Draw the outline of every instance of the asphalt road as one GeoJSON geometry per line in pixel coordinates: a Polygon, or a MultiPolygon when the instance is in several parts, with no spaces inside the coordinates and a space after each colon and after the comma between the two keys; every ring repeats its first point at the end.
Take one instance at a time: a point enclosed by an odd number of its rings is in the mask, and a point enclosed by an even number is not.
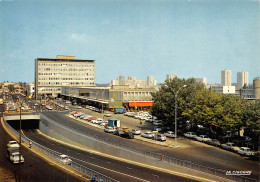
{"type": "Polygon", "coordinates": [[[68,154],[72,160],[78,163],[94,170],[115,179],[121,181],[135,182],[142,181],[163,181],[168,182],[174,181],[179,182],[184,181],[195,181],[197,180],[184,179],[186,178],[176,176],[162,172],[138,166],[131,164],[129,164],[104,157],[79,150],[70,147],[59,143],[54,142],[40,135],[35,131],[24,131],[25,135],[29,138],[38,143],[54,150],[61,153],[68,154]]]}
{"type": "MultiPolygon", "coordinates": [[[[54,165],[49,163],[30,152],[27,148],[22,147],[21,152],[25,159],[25,163],[21,165],[21,181],[34,182],[42,182],[51,181],[55,182],[64,181],[79,182],[83,180],[58,168],[54,165]]],[[[14,181],[19,179],[19,165],[13,164],[8,160],[6,150],[6,146],[9,140],[13,140],[3,129],[0,123],[0,170],[1,168],[0,177],[0,181],[14,181]]],[[[3,105],[0,105],[0,112],[1,118],[3,115],[3,105]]]]}
{"type": "MultiPolygon", "coordinates": [[[[231,170],[239,171],[241,170],[252,171],[252,175],[247,177],[259,179],[259,162],[249,160],[234,153],[227,151],[195,141],[191,140],[183,139],[179,139],[178,143],[183,144],[179,146],[184,146],[186,147],[174,148],[163,147],[159,145],[155,145],[148,142],[141,141],[135,140],[129,140],[108,134],[104,133],[99,129],[81,123],[77,123],[73,121],[64,115],[64,113],[56,112],[45,112],[44,114],[53,119],[76,128],[84,130],[93,135],[95,135],[104,139],[104,138],[110,141],[119,143],[133,147],[137,147],[141,150],[154,152],[163,154],[169,156],[184,160],[188,160],[201,165],[211,167],[216,169],[231,170]],[[82,127],[83,124],[86,127],[82,127]]],[[[139,121],[122,115],[117,115],[113,117],[115,117],[120,119],[123,126],[134,128],[140,127],[141,129],[148,130],[152,127],[148,124],[139,125],[139,121]]],[[[98,117],[102,116],[98,113],[89,111],[90,110],[82,109],[86,112],[98,117]]],[[[79,156],[80,151],[75,153],[79,156]]],[[[107,163],[102,163],[106,164],[107,167],[107,163]]]]}
{"type": "MultiPolygon", "coordinates": [[[[150,151],[158,153],[180,159],[185,160],[191,161],[195,163],[217,169],[237,171],[252,171],[252,175],[246,177],[257,179],[259,179],[259,162],[250,160],[237,154],[212,146],[199,142],[183,138],[178,140],[178,143],[186,147],[175,148],[163,147],[159,145],[155,145],[147,142],[141,141],[135,139],[131,140],[126,139],[105,133],[99,129],[85,124],[75,122],[75,120],[72,120],[64,115],[64,113],[58,112],[45,112],[44,114],[49,117],[57,121],[85,131],[92,135],[95,135],[102,138],[113,142],[118,143],[132,147],[136,147],[141,150],[146,151],[150,151]]],[[[124,120],[121,119],[121,122],[131,122],[133,121],[128,121],[128,117],[124,116],[124,120]]],[[[171,142],[174,142],[173,138],[171,142]]],[[[94,114],[93,112],[89,114],[94,114]]]]}

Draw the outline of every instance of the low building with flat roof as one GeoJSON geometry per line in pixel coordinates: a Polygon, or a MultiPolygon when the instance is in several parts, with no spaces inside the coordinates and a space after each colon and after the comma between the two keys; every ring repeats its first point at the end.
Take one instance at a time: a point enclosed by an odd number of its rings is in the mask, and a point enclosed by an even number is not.
{"type": "Polygon", "coordinates": [[[88,105],[96,107],[102,109],[107,110],[116,107],[124,107],[128,110],[146,110],[150,108],[153,104],[152,97],[151,93],[158,91],[154,88],[131,88],[127,85],[120,86],[116,85],[111,87],[87,87],[77,88],[63,87],[61,95],[62,98],[68,100],[74,100],[78,103],[80,103],[84,105],[88,105]]]}

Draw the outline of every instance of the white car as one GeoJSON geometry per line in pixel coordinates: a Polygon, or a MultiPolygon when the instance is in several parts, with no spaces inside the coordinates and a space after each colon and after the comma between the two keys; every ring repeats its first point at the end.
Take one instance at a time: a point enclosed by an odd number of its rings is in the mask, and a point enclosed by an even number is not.
{"type": "Polygon", "coordinates": [[[184,133],[184,136],[190,138],[194,138],[198,136],[193,132],[186,132],[188,133],[184,133]]]}
{"type": "Polygon", "coordinates": [[[233,143],[227,142],[229,143],[221,144],[220,147],[227,150],[235,151],[238,151],[239,149],[240,148],[233,143]]]}
{"type": "Polygon", "coordinates": [[[68,159],[70,158],[66,155],[63,154],[59,156],[59,161],[62,163],[67,165],[71,165],[72,160],[70,159],[68,159]]]}
{"type": "Polygon", "coordinates": [[[153,125],[157,126],[162,125],[162,121],[160,120],[155,120],[157,121],[153,121],[153,125]]]}
{"type": "Polygon", "coordinates": [[[141,133],[141,131],[137,129],[132,129],[131,132],[135,135],[140,135],[141,133]]]}
{"type": "Polygon", "coordinates": [[[154,133],[149,131],[146,132],[140,135],[143,137],[148,138],[150,139],[154,137],[154,133]]]}
{"type": "Polygon", "coordinates": [[[103,115],[106,117],[111,117],[111,113],[108,113],[108,112],[103,115]]]}
{"type": "MultiPolygon", "coordinates": [[[[15,152],[11,154],[9,159],[10,159],[13,164],[15,164],[19,163],[19,157],[20,159],[19,154],[19,152],[15,152]]],[[[21,156],[21,163],[24,163],[24,159],[22,155],[21,156]]]]}
{"type": "Polygon", "coordinates": [[[20,146],[17,141],[9,141],[7,145],[7,148],[15,148],[16,147],[17,148],[21,147],[20,146]]]}
{"type": "Polygon", "coordinates": [[[211,140],[207,135],[200,135],[194,138],[198,141],[204,142],[207,142],[211,140]]]}
{"type": "Polygon", "coordinates": [[[97,123],[101,126],[104,126],[108,124],[108,121],[106,120],[104,121],[102,121],[101,123],[97,123]]]}
{"type": "Polygon", "coordinates": [[[171,138],[175,138],[175,135],[173,131],[166,131],[168,132],[164,133],[165,136],[171,138]]]}
{"type": "Polygon", "coordinates": [[[238,152],[236,153],[246,156],[254,156],[254,152],[249,149],[251,148],[246,147],[242,147],[236,151],[238,152]]]}
{"type": "Polygon", "coordinates": [[[98,121],[96,120],[91,120],[91,123],[96,124],[98,124],[98,121]]]}
{"type": "Polygon", "coordinates": [[[98,124],[103,122],[103,119],[102,118],[98,118],[95,120],[90,121],[94,124],[98,124]]]}
{"type": "Polygon", "coordinates": [[[108,128],[104,128],[104,131],[108,133],[114,133],[115,129],[114,131],[114,128],[110,127],[106,127],[108,128]]]}
{"type": "Polygon", "coordinates": [[[82,106],[78,106],[78,109],[82,109],[82,106]]]}
{"type": "Polygon", "coordinates": [[[158,134],[154,136],[154,140],[162,141],[166,141],[166,136],[162,134],[158,134]]]}

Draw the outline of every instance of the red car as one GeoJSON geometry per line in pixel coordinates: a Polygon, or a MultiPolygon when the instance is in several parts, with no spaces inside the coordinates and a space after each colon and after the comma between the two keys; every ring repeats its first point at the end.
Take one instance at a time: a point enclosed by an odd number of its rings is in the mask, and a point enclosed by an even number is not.
{"type": "Polygon", "coordinates": [[[70,115],[74,115],[73,116],[78,113],[78,111],[73,113],[70,115]]]}
{"type": "Polygon", "coordinates": [[[87,118],[86,120],[90,122],[90,121],[94,120],[98,119],[97,118],[93,116],[94,117],[87,118]]]}

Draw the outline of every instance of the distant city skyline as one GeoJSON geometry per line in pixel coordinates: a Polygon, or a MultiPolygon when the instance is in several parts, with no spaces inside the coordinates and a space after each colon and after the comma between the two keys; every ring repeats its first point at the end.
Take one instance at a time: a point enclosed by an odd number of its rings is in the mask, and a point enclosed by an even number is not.
{"type": "Polygon", "coordinates": [[[259,8],[259,1],[231,0],[220,1],[211,0],[207,1],[197,0],[184,1],[180,0],[125,0],[121,1],[113,0],[80,0],[48,1],[40,0],[36,2],[31,0],[0,0],[0,24],[1,28],[0,35],[0,81],[29,82],[34,82],[34,59],[39,58],[54,58],[58,55],[74,56],[78,59],[94,59],[96,64],[96,83],[109,83],[121,75],[135,77],[139,80],[144,80],[149,76],[153,76],[158,83],[164,83],[167,74],[177,74],[179,78],[207,78],[207,83],[216,83],[221,84],[221,71],[226,69],[232,71],[231,83],[237,83],[237,72],[248,72],[248,82],[252,83],[254,78],[260,76],[260,63],[259,59],[260,41],[259,29],[260,25],[259,8]]]}

